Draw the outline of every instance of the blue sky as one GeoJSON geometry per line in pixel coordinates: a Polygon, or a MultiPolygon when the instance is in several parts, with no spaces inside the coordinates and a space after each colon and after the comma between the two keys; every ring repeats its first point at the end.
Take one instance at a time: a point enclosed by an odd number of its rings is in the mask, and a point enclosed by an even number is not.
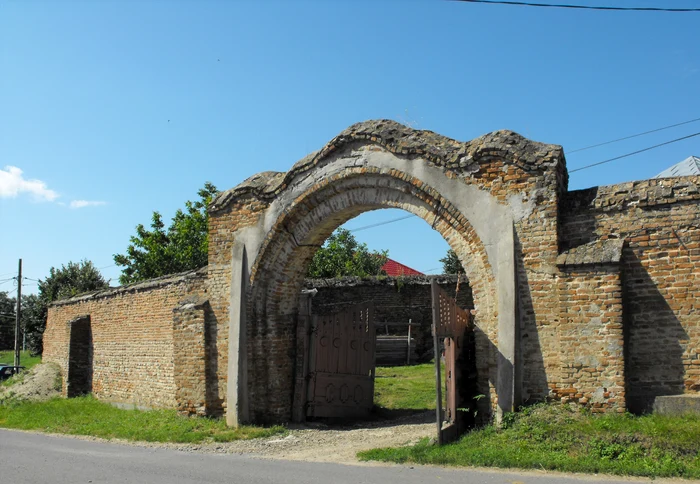
{"type": "MultiPolygon", "coordinates": [[[[0,282],[16,273],[18,257],[24,260],[24,275],[35,280],[46,277],[50,267],[84,259],[92,260],[115,285],[119,273],[111,255],[124,251],[137,223],[147,224],[156,209],[168,219],[209,180],[221,190],[231,188],[254,173],[267,170],[286,171],[301,157],[319,148],[352,123],[373,118],[389,118],[464,141],[498,129],[511,129],[535,140],[559,144],[568,150],[700,117],[700,13],[605,12],[482,5],[439,0],[391,1],[105,1],[48,2],[0,0],[0,222],[0,282]]],[[[391,257],[419,270],[435,272],[448,246],[424,221],[414,218],[355,233],[373,249],[389,249],[391,257]]],[[[700,136],[627,159],[571,174],[570,189],[648,178],[688,156],[700,154],[700,136]]],[[[700,131],[700,122],[567,156],[571,169],[700,131]]],[[[588,5],[699,7],[694,0],[579,0],[588,5]]],[[[350,229],[400,217],[403,211],[376,211],[347,222],[350,229]]],[[[23,292],[35,292],[35,282],[26,280],[23,292]]],[[[13,290],[10,280],[0,290],[13,290]]]]}

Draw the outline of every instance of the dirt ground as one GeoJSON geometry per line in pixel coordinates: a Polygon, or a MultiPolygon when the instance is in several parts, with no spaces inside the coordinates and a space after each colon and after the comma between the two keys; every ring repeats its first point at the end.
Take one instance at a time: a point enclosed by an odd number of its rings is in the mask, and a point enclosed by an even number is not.
{"type": "Polygon", "coordinates": [[[425,412],[396,419],[379,421],[359,422],[351,426],[329,426],[322,424],[312,423],[291,428],[288,436],[216,444],[196,445],[172,445],[171,447],[186,451],[246,454],[251,454],[265,458],[321,462],[352,463],[358,462],[356,454],[360,451],[378,447],[397,446],[415,443],[422,438],[435,436],[435,412],[425,412]]]}
{"type": "Polygon", "coordinates": [[[40,364],[35,366],[25,374],[21,374],[14,377],[19,380],[10,386],[0,386],[0,401],[10,397],[14,399],[22,400],[37,401],[49,399],[60,394],[60,368],[54,364],[40,364]]]}
{"type": "MultiPolygon", "coordinates": [[[[322,462],[357,463],[356,453],[371,448],[412,444],[425,437],[433,437],[435,433],[435,414],[431,410],[392,419],[380,419],[343,425],[334,425],[317,422],[301,425],[290,426],[289,435],[262,439],[244,440],[226,443],[192,444],[167,444],[119,441],[124,444],[148,447],[165,447],[190,452],[248,454],[266,458],[322,462]]],[[[10,387],[0,387],[0,401],[8,397],[25,400],[44,400],[60,394],[60,369],[56,365],[42,364],[36,366],[10,387]]],[[[103,440],[90,437],[75,437],[88,440],[103,440]]]]}

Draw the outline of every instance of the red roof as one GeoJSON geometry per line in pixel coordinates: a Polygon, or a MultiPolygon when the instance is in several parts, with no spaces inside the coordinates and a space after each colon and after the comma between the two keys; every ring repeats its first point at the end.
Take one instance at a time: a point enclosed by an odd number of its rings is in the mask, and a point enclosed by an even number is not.
{"type": "Polygon", "coordinates": [[[405,276],[422,275],[424,274],[405,265],[391,259],[387,258],[386,263],[382,266],[382,270],[389,276],[405,276]]]}

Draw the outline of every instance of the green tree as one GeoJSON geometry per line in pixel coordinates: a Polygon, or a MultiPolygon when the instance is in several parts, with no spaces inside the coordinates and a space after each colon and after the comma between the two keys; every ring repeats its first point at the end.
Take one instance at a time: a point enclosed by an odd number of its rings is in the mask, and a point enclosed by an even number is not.
{"type": "Polygon", "coordinates": [[[86,292],[109,288],[108,283],[91,261],[85,260],[77,263],[71,261],[66,265],[62,265],[60,269],[51,267],[49,274],[45,279],[38,281],[38,295],[22,296],[22,326],[26,332],[27,344],[28,349],[34,354],[40,354],[43,349],[43,333],[45,329],[49,304],[54,301],[72,297],[86,292]]]}
{"type": "Polygon", "coordinates": [[[14,348],[14,334],[15,320],[14,316],[16,309],[16,299],[9,297],[8,292],[0,292],[0,350],[9,350],[14,348]]]}
{"type": "Polygon", "coordinates": [[[440,261],[443,265],[443,274],[464,274],[465,271],[456,253],[452,249],[448,249],[445,257],[440,259],[440,261]]]}
{"type": "Polygon", "coordinates": [[[340,228],[335,231],[315,254],[307,272],[307,277],[316,278],[330,278],[348,276],[358,276],[362,277],[380,275],[382,266],[386,263],[388,251],[370,251],[365,243],[359,244],[349,230],[340,228]]]}
{"type": "Polygon", "coordinates": [[[43,347],[43,334],[46,324],[46,305],[41,301],[40,296],[33,294],[22,297],[21,327],[26,339],[26,348],[33,354],[41,354],[43,347]]]}
{"type": "Polygon", "coordinates": [[[166,229],[160,213],[156,211],[152,213],[150,231],[141,224],[136,226],[136,235],[131,237],[125,254],[114,254],[114,262],[123,268],[119,281],[122,285],[166,275],[200,268],[208,264],[208,216],[207,207],[212,198],[217,194],[217,188],[207,181],[203,188],[198,191],[200,199],[194,202],[188,200],[185,204],[185,210],[178,209],[169,227],[166,229]]]}

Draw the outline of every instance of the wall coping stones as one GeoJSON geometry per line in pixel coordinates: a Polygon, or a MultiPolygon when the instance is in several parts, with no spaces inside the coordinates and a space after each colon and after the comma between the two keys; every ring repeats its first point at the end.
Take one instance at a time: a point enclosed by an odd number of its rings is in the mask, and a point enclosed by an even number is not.
{"type": "MultiPolygon", "coordinates": [[[[197,270],[168,275],[123,286],[85,293],[71,298],[55,301],[49,306],[62,306],[106,298],[120,294],[147,291],[194,280],[207,278],[207,266],[197,270]]],[[[352,276],[336,278],[305,279],[304,288],[309,289],[321,287],[328,288],[336,288],[371,285],[429,285],[434,278],[440,284],[456,283],[459,276],[448,274],[440,275],[388,276],[360,277],[352,276]]],[[[208,299],[194,296],[181,301],[172,311],[201,308],[208,303],[208,299]]],[[[463,273],[461,283],[468,284],[467,276],[463,273]]]]}
{"type": "Polygon", "coordinates": [[[460,142],[427,130],[416,130],[391,120],[382,119],[365,121],[351,126],[342,132],[321,149],[306,156],[298,162],[287,173],[268,171],[256,174],[235,187],[217,195],[208,208],[210,213],[223,210],[239,197],[249,195],[261,200],[272,200],[289,185],[295,177],[312,169],[331,154],[358,144],[371,144],[380,146],[395,154],[407,157],[420,157],[441,167],[467,174],[478,172],[481,164],[495,158],[517,166],[529,173],[538,173],[565,163],[562,146],[535,142],[507,129],[496,131],[467,142],[460,142]]]}
{"type": "Polygon", "coordinates": [[[624,239],[608,239],[606,240],[598,240],[578,246],[562,253],[557,258],[557,265],[562,266],[574,266],[619,263],[622,256],[622,251],[625,241],[624,239]]]}
{"type": "MultiPolygon", "coordinates": [[[[440,284],[445,284],[456,283],[458,279],[458,275],[445,274],[441,275],[424,275],[402,276],[386,276],[358,277],[352,276],[336,278],[304,279],[304,289],[321,288],[339,288],[359,286],[376,286],[389,285],[393,286],[398,284],[405,285],[430,285],[432,280],[436,280],[440,284]]],[[[466,275],[462,274],[461,283],[468,284],[466,275]]]]}
{"type": "Polygon", "coordinates": [[[192,296],[182,300],[174,309],[173,307],[173,312],[178,312],[190,310],[194,309],[197,310],[201,309],[207,305],[209,301],[208,299],[196,296],[192,296]]]}
{"type": "Polygon", "coordinates": [[[620,211],[635,207],[650,207],[688,201],[695,201],[700,200],[700,176],[691,176],[644,180],[606,186],[595,187],[567,192],[563,199],[563,214],[574,214],[583,210],[620,211]]]}
{"type": "Polygon", "coordinates": [[[85,293],[71,298],[54,301],[48,306],[55,307],[79,303],[87,301],[102,299],[115,296],[120,294],[140,292],[165,287],[171,285],[198,280],[198,279],[205,280],[207,275],[207,266],[196,270],[188,271],[164,276],[123,286],[116,287],[85,293]]]}

